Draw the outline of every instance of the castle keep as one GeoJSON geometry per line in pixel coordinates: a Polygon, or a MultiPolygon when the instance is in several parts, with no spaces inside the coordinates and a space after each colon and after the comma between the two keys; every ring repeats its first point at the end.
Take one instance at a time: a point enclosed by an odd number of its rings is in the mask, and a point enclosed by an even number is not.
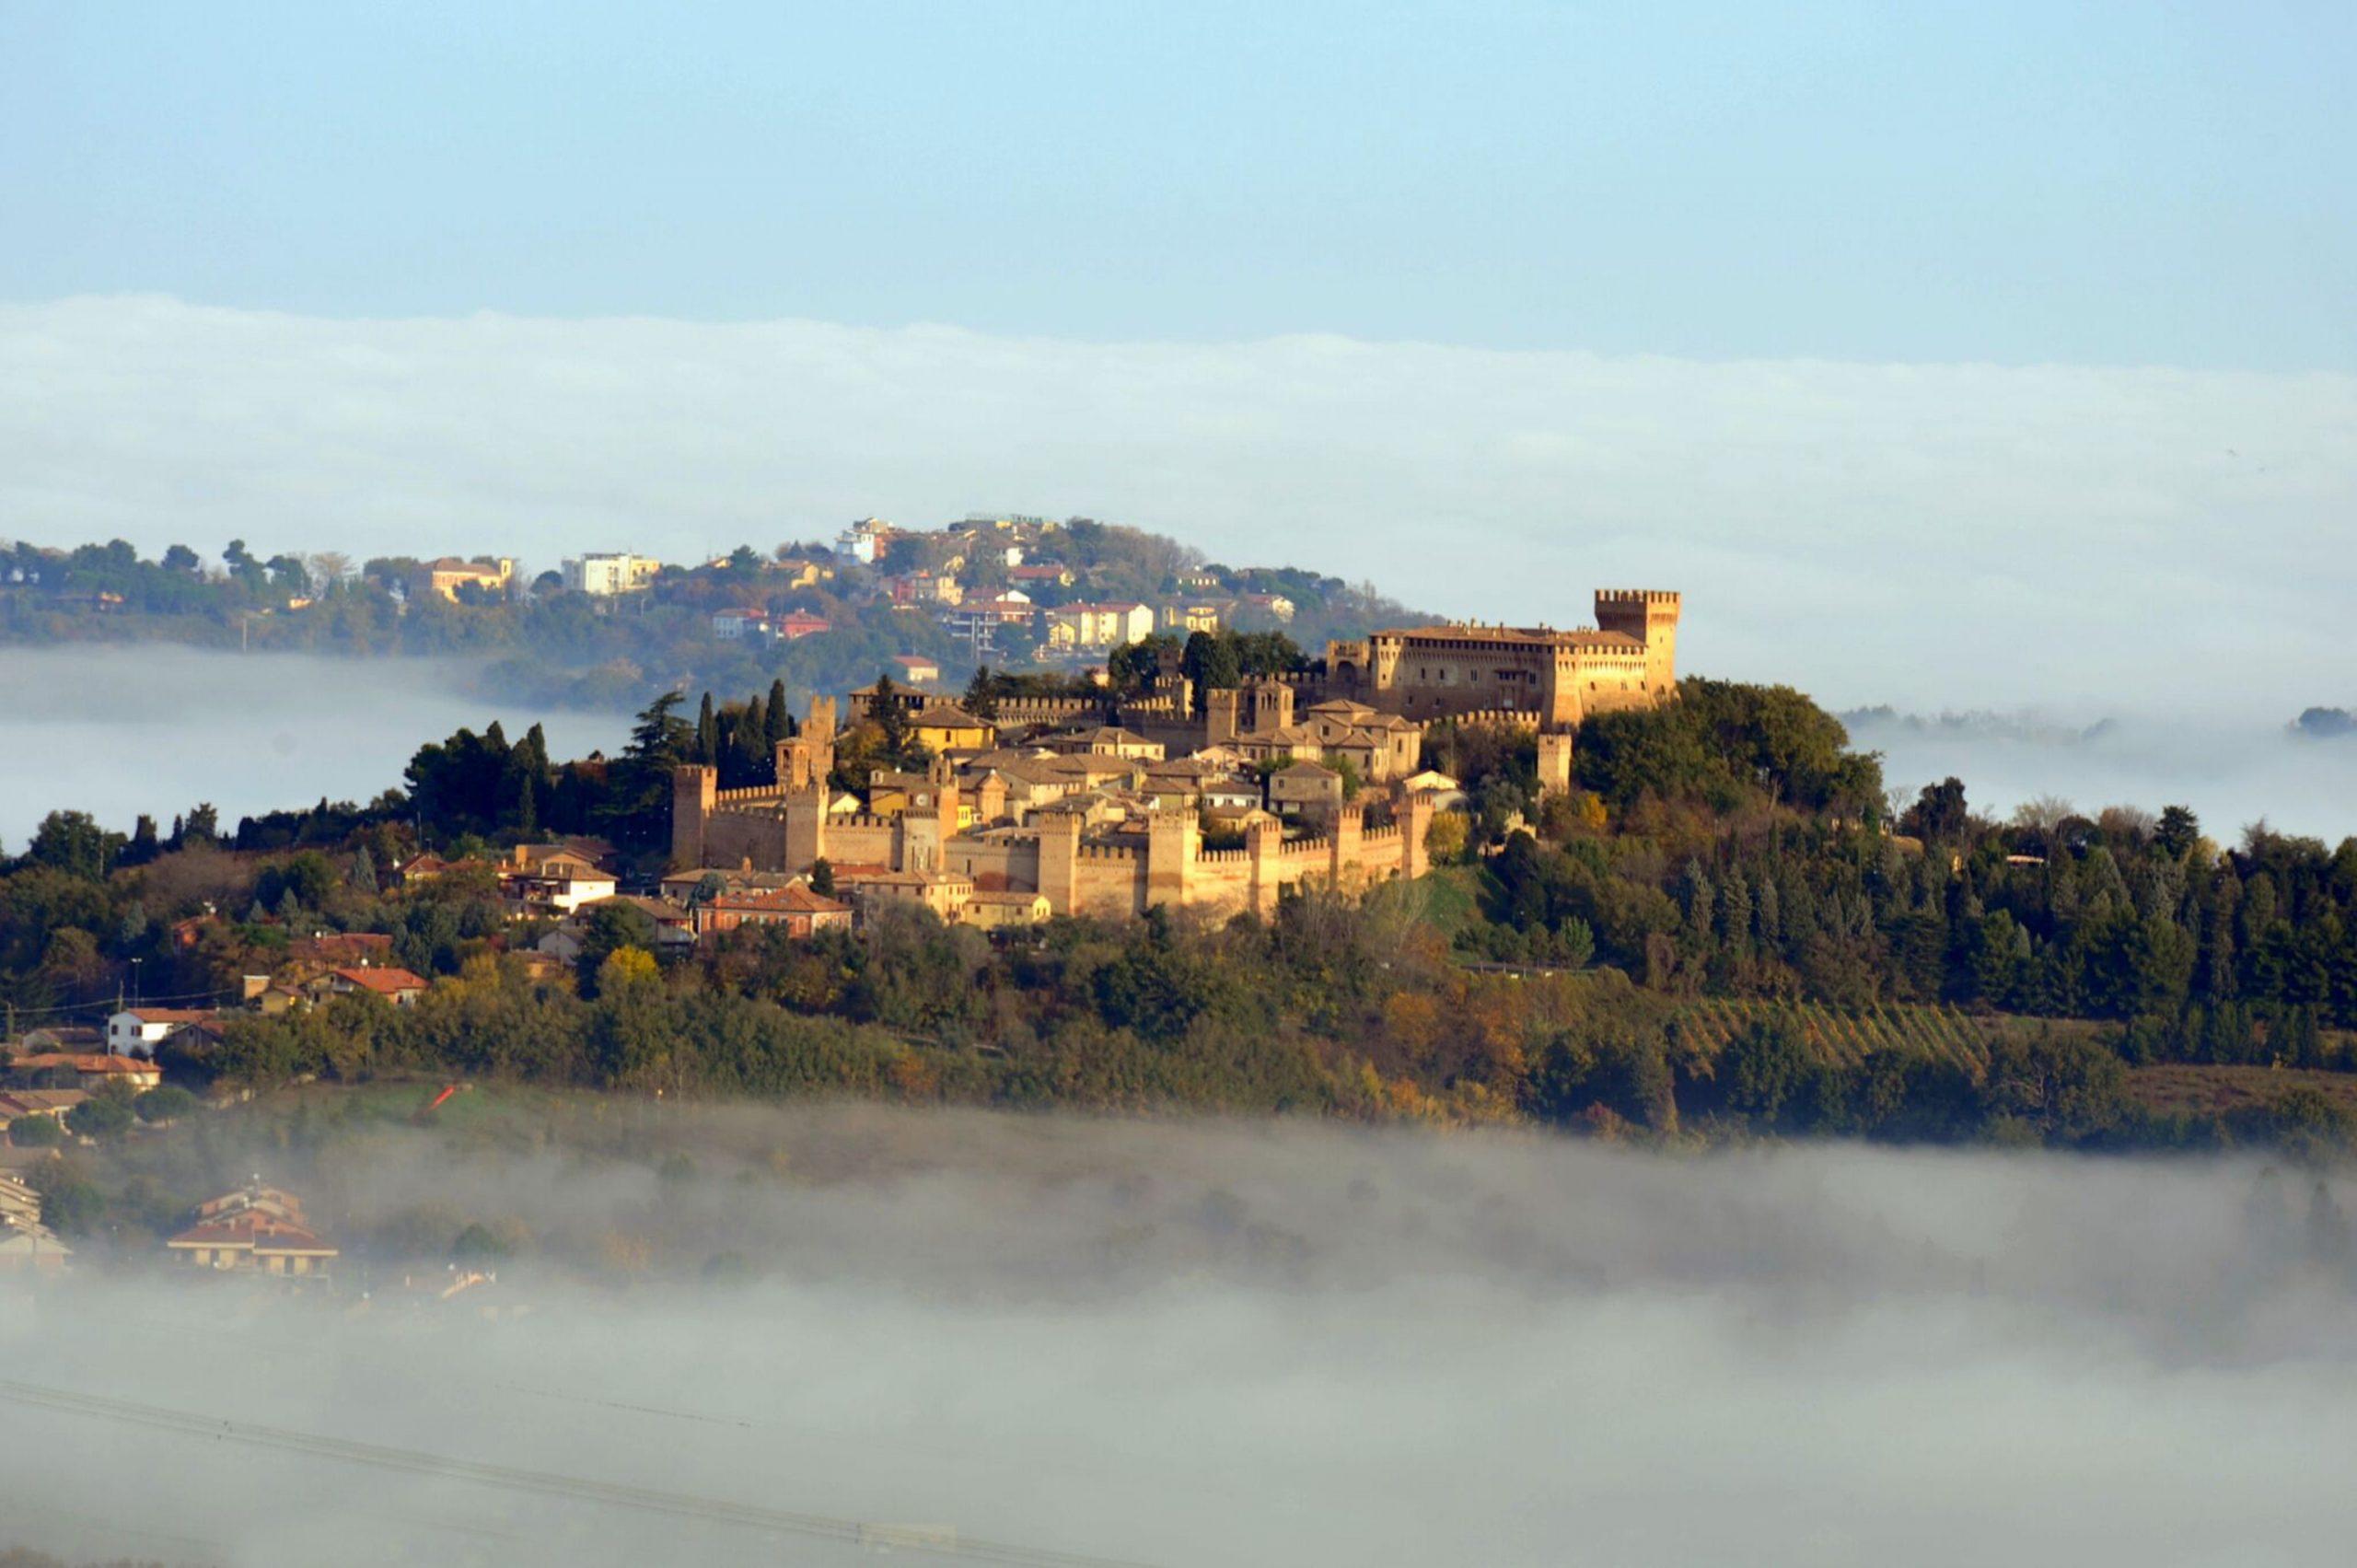
{"type": "Polygon", "coordinates": [[[1574,732],[1588,715],[1662,702],[1674,694],[1678,594],[1630,589],[1597,593],[1596,628],[1569,631],[1458,623],[1395,629],[1329,644],[1322,670],[1196,693],[1174,670],[1133,698],[1046,697],[1005,700],[989,720],[919,692],[853,692],[854,716],[865,722],[880,699],[901,704],[910,731],[933,752],[923,774],[875,771],[863,793],[836,787],[837,710],[832,698],[816,699],[799,736],[776,745],[772,784],[722,792],[712,767],[684,766],[674,774],[672,865],[794,875],[826,860],[842,884],[924,903],[946,917],[1001,924],[1005,910],[1123,917],[1161,906],[1267,916],[1286,889],[1320,886],[1349,893],[1427,871],[1426,837],[1445,780],[1420,773],[1424,729],[1438,721],[1515,724],[1538,732],[1542,786],[1568,788],[1574,732]]]}
{"type": "Polygon", "coordinates": [[[1568,631],[1456,624],[1379,631],[1362,640],[1329,644],[1326,685],[1331,693],[1408,717],[1430,720],[1501,710],[1527,714],[1542,729],[1573,730],[1588,714],[1657,703],[1675,690],[1675,640],[1681,608],[1678,593],[1654,590],[1601,590],[1595,596],[1596,629],[1568,631]]]}

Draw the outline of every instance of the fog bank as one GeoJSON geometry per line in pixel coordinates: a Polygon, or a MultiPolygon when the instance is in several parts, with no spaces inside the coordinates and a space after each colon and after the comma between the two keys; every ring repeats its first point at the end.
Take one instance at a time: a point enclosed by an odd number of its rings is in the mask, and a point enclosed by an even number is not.
{"type": "Polygon", "coordinates": [[[8,1397],[10,1526],[40,1545],[171,1555],[155,1538],[201,1542],[213,1561],[842,1562],[825,1536],[679,1513],[689,1497],[839,1520],[954,1525],[963,1539],[1165,1563],[2313,1563],[2345,1555],[2345,1484],[2333,1459],[2357,1439],[2357,1380],[2344,1220],[2252,1164],[2101,1161],[1820,1147],[1678,1159],[1537,1138],[1114,1122],[848,1109],[665,1113],[659,1137],[701,1151],[693,1173],[657,1177],[650,1159],[383,1132],[338,1154],[314,1211],[352,1236],[421,1201],[539,1237],[484,1297],[532,1309],[495,1324],[464,1310],[324,1312],[210,1282],[86,1278],[53,1292],[0,1283],[0,1353],[15,1382],[569,1479],[567,1494],[258,1446],[240,1425],[217,1441],[8,1397]],[[557,1267],[570,1237],[639,1237],[648,1259],[609,1279],[557,1267]],[[694,1260],[714,1247],[741,1251],[751,1283],[698,1289],[694,1260]],[[613,1482],[653,1490],[670,1512],[586,1495],[613,1482]]]}
{"type": "Polygon", "coordinates": [[[2245,826],[2264,819],[2278,831],[2319,836],[2329,844],[2357,832],[2357,738],[2318,738],[2292,734],[2286,715],[2259,711],[2236,718],[2183,714],[2163,718],[2140,714],[2077,721],[2029,712],[1922,715],[1852,713],[1843,715],[1855,747],[1883,753],[1886,782],[1910,793],[1951,775],[1964,779],[1973,809],[2000,819],[2026,801],[2045,796],[2067,799],[2090,815],[2106,805],[2133,805],[2155,812],[2168,803],[2191,806],[2212,838],[2232,844],[2245,826]]]}
{"type": "Polygon", "coordinates": [[[128,832],[137,813],[149,813],[168,833],[172,817],[204,800],[215,805],[226,830],[242,815],[340,799],[366,800],[402,783],[402,770],[419,746],[465,726],[479,730],[502,719],[512,740],[540,719],[556,757],[618,746],[627,734],[626,717],[567,712],[540,714],[457,695],[446,669],[425,661],[329,659],[285,654],[240,655],[145,645],[0,649],[9,696],[0,714],[0,848],[18,853],[43,815],[59,807],[87,810],[110,828],[128,832]]]}
{"type": "Polygon", "coordinates": [[[1231,563],[1294,563],[1373,582],[1420,608],[1487,619],[1574,623],[1596,585],[1680,587],[1689,597],[1681,660],[1689,670],[1794,682],[1837,706],[2007,707],[2032,701],[2227,715],[2343,703],[2357,577],[2339,570],[2357,493],[2357,377],[2041,366],[1858,364],[1500,352],[1303,335],[1237,343],[1099,343],[999,337],[935,326],[875,331],[796,320],[717,325],[646,319],[334,320],[118,296],[0,308],[0,527],[38,540],[194,543],[401,554],[503,552],[542,568],[578,550],[633,548],[674,558],[833,532],[859,514],[932,523],[982,506],[1095,516],[1167,530],[1231,563]]]}

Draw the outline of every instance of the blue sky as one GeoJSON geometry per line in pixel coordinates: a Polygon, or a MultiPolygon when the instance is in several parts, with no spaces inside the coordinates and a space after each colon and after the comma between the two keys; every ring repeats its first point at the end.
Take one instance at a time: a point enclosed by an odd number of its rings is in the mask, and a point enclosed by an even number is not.
{"type": "Polygon", "coordinates": [[[2357,235],[2347,169],[2357,143],[2357,6],[1980,5],[1976,6],[356,6],[14,5],[0,8],[0,299],[154,291],[209,304],[341,317],[508,313],[953,324],[999,335],[1226,342],[1291,332],[1618,354],[2347,370],[2357,366],[2357,235]]]}

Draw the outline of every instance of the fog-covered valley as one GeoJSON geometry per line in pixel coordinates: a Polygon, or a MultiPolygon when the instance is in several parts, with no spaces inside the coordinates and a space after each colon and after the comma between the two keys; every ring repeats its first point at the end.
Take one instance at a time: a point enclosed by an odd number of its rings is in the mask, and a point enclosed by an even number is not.
{"type": "Polygon", "coordinates": [[[519,712],[462,695],[462,671],[432,661],[316,658],[291,655],[245,656],[157,645],[0,648],[7,698],[0,707],[0,850],[19,851],[41,816],[59,807],[87,810],[110,828],[128,832],[137,813],[150,814],[167,832],[173,816],[209,800],[227,829],[242,815],[331,800],[366,800],[402,783],[402,769],[419,746],[464,726],[478,729],[503,720],[512,739],[535,722],[543,722],[553,754],[568,757],[618,745],[628,731],[626,715],[519,712]]]}
{"type": "Polygon", "coordinates": [[[2252,710],[2235,715],[2186,711],[2164,716],[2134,711],[2066,718],[2013,705],[1997,711],[1922,715],[1882,709],[1843,714],[1853,746],[1883,753],[1886,782],[1909,794],[1951,775],[1964,779],[1973,809],[2001,819],[2021,804],[2047,796],[2066,800],[2091,815],[2107,805],[2132,805],[2154,812],[2169,804],[2189,805],[2219,842],[2234,843],[2245,826],[2263,819],[2278,831],[2323,837],[2328,844],[2357,832],[2357,737],[2298,735],[2288,714],[2252,710]]]}
{"type": "MultiPolygon", "coordinates": [[[[849,1561],[865,1523],[950,1528],[968,1560],[1037,1562],[1048,1551],[1162,1563],[2282,1563],[2337,1561],[2347,1516],[2337,1456],[2357,1439],[2346,1195],[2254,1163],[2135,1163],[1818,1146],[1681,1157],[1551,1139],[837,1109],[630,1111],[632,1136],[582,1143],[386,1128],[345,1143],[310,1195],[320,1222],[347,1239],[343,1295],[292,1298],[164,1268],[90,1267],[49,1287],[0,1284],[16,1535],[50,1550],[221,1562],[849,1561]],[[435,1305],[405,1304],[390,1241],[422,1211],[519,1237],[496,1283],[435,1305]]],[[[293,1178],[281,1130],[206,1148],[218,1169],[293,1178]]]]}

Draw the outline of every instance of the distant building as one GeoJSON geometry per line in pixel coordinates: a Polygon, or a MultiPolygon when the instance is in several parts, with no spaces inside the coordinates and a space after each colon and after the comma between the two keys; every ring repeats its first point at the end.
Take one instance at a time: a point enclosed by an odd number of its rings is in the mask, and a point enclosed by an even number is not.
{"type": "Polygon", "coordinates": [[[746,925],[781,928],[792,936],[804,937],[830,929],[849,929],[853,921],[852,906],[811,889],[806,882],[797,880],[784,887],[728,891],[696,906],[693,914],[695,932],[701,936],[723,933],[746,925]]]}
{"type": "Polygon", "coordinates": [[[1294,601],[1284,595],[1272,593],[1251,593],[1241,596],[1239,603],[1261,612],[1281,622],[1290,622],[1295,616],[1296,607],[1294,601]]]}
{"type": "Polygon", "coordinates": [[[941,668],[935,660],[921,656],[896,656],[886,663],[888,671],[893,679],[906,685],[928,685],[940,679],[941,668]]]}
{"type": "Polygon", "coordinates": [[[147,1057],[104,1053],[73,1053],[49,1052],[17,1056],[6,1064],[10,1076],[22,1080],[45,1073],[69,1070],[75,1074],[77,1087],[95,1092],[111,1082],[122,1082],[137,1092],[160,1086],[162,1071],[147,1057]]]}
{"type": "Polygon", "coordinates": [[[107,1047],[110,1053],[152,1056],[157,1047],[183,1027],[213,1019],[215,1010],[163,1007],[134,1007],[110,1015],[107,1028],[107,1047]]]}
{"type": "Polygon", "coordinates": [[[959,923],[985,930],[1040,924],[1051,918],[1052,910],[1045,895],[1035,890],[978,889],[970,896],[956,916],[959,923]]]}
{"type": "Polygon", "coordinates": [[[562,563],[562,577],[567,590],[605,598],[644,590],[662,569],[659,561],[625,552],[599,552],[565,559],[562,563]]]}
{"type": "Polygon", "coordinates": [[[823,617],[802,611],[793,611],[778,618],[775,623],[775,634],[780,641],[794,642],[803,637],[828,633],[832,629],[831,622],[823,617]]]}
{"type": "Polygon", "coordinates": [[[736,608],[714,612],[711,618],[711,626],[714,635],[727,640],[765,640],[775,635],[775,621],[766,610],[751,608],[736,608]]]}
{"type": "Polygon", "coordinates": [[[560,854],[543,857],[528,866],[504,870],[500,877],[502,892],[512,918],[534,918],[571,914],[586,904],[614,896],[619,886],[613,874],[577,855],[560,854]]]}
{"type": "Polygon", "coordinates": [[[890,540],[900,531],[881,519],[867,517],[854,522],[842,531],[836,543],[836,553],[871,565],[888,550],[890,540]]]}
{"type": "Polygon", "coordinates": [[[46,1117],[62,1123],[68,1113],[91,1097],[86,1089],[22,1089],[0,1091],[0,1131],[4,1131],[18,1120],[29,1117],[46,1117]]]}
{"type": "Polygon", "coordinates": [[[412,971],[397,967],[341,968],[332,971],[328,989],[337,994],[372,994],[400,1007],[412,1005],[424,994],[429,982],[412,971]]]}
{"type": "Polygon", "coordinates": [[[1160,608],[1162,629],[1174,632],[1216,633],[1222,622],[1217,605],[1195,601],[1168,603],[1160,608]]]}
{"type": "Polygon", "coordinates": [[[1315,762],[1297,762],[1273,772],[1269,779],[1269,806],[1280,817],[1327,815],[1339,810],[1343,799],[1343,778],[1340,772],[1315,762]]]}
{"type": "Polygon", "coordinates": [[[428,591],[453,602],[457,602],[459,587],[470,585],[489,593],[505,592],[514,578],[515,563],[511,558],[499,558],[492,563],[445,557],[429,563],[426,569],[428,591]]]}
{"type": "Polygon", "coordinates": [[[927,704],[909,719],[910,735],[919,743],[934,753],[954,750],[981,750],[990,746],[996,731],[993,724],[952,703],[939,702],[927,704]]]}
{"type": "Polygon", "coordinates": [[[1104,648],[1142,641],[1155,630],[1155,613],[1150,606],[1132,602],[1083,603],[1057,607],[1046,611],[1046,646],[1061,651],[1104,648]]]}
{"type": "Polygon", "coordinates": [[[166,1242],[168,1251],[201,1269],[255,1272],[285,1276],[309,1276],[323,1273],[341,1251],[312,1229],[299,1201],[284,1191],[256,1184],[201,1204],[192,1225],[166,1242]]]}

